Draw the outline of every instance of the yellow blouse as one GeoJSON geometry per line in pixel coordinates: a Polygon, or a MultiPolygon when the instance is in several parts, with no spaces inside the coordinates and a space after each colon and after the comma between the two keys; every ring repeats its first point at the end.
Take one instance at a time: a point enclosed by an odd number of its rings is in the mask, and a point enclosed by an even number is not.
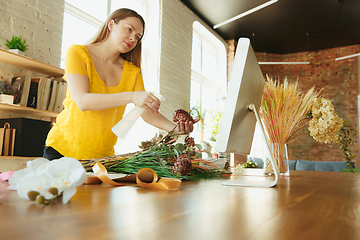
{"type": "MultiPolygon", "coordinates": [[[[114,155],[114,149],[117,139],[116,135],[110,130],[116,123],[122,119],[126,105],[103,110],[89,111],[82,111],[77,107],[68,89],[64,103],[64,109],[58,116],[55,124],[50,131],[47,137],[46,146],[51,146],[61,154],[67,157],[72,157],[79,160],[91,159],[114,155]]],[[[75,74],[85,75],[89,78],[90,84],[90,93],[96,93],[107,94],[123,92],[139,91],[144,90],[144,85],[140,69],[130,62],[125,61],[120,82],[117,86],[112,87],[108,87],[105,83],[99,76],[95,68],[94,63],[85,45],[72,45],[67,51],[65,59],[65,76],[70,73],[75,74]]]]}

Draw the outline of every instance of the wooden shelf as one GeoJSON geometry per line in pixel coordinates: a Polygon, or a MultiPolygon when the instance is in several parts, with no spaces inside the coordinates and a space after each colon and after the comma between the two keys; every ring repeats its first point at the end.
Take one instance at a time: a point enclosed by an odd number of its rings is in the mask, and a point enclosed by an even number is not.
{"type": "MultiPolygon", "coordinates": [[[[16,54],[4,49],[0,48],[0,62],[24,69],[39,73],[45,75],[49,77],[62,77],[64,74],[64,69],[59,68],[33,59],[28,57],[16,54]]],[[[36,109],[33,108],[4,103],[0,103],[0,111],[5,111],[17,113],[26,115],[30,115],[50,118],[51,122],[54,122],[56,117],[60,113],[51,111],[36,109]]],[[[26,167],[26,162],[34,159],[38,157],[5,156],[0,156],[0,172],[7,171],[16,171],[22,169],[26,167]]]]}
{"type": "Polygon", "coordinates": [[[28,70],[43,74],[53,77],[62,77],[64,73],[64,69],[59,68],[30,58],[25,56],[19,55],[8,51],[4,49],[0,48],[0,62],[4,63],[28,70]]]}
{"type": "Polygon", "coordinates": [[[50,111],[37,109],[10,104],[2,103],[0,103],[0,110],[7,111],[15,112],[40,116],[54,118],[56,118],[59,113],[57,112],[50,111]]]}
{"type": "Polygon", "coordinates": [[[10,156],[0,156],[0,172],[13,171],[15,171],[26,168],[26,165],[27,161],[30,161],[35,159],[39,157],[28,157],[10,156]]]}

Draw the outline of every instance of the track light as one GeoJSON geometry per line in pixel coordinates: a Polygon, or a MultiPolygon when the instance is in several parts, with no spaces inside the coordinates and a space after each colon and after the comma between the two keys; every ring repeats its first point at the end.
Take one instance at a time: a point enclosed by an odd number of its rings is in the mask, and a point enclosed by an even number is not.
{"type": "Polygon", "coordinates": [[[341,60],[353,57],[360,56],[360,53],[358,53],[356,54],[350,55],[342,57],[336,58],[335,61],[341,60]]]}
{"type": "Polygon", "coordinates": [[[252,13],[270,5],[278,1],[279,0],[272,0],[270,1],[269,1],[256,7],[249,10],[236,16],[229,19],[213,26],[213,29],[216,29],[226,24],[236,20],[240,18],[248,15],[252,13]]]}
{"type": "Polygon", "coordinates": [[[278,65],[283,64],[310,64],[310,62],[258,62],[259,65],[265,65],[276,64],[280,64],[278,65]]]}

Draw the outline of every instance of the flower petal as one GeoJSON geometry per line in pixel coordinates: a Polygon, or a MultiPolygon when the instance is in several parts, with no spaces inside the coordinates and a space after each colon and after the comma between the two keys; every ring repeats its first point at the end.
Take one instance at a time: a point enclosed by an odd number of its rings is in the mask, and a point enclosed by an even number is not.
{"type": "Polygon", "coordinates": [[[27,178],[26,181],[22,181],[18,184],[17,188],[18,196],[22,198],[29,199],[28,196],[28,192],[31,191],[36,191],[40,193],[40,195],[44,196],[45,199],[49,199],[52,198],[52,194],[48,192],[48,188],[50,188],[50,179],[45,177],[41,177],[33,175],[33,176],[27,178]]]}
{"type": "Polygon", "coordinates": [[[72,186],[74,186],[76,187],[81,185],[86,181],[87,177],[87,175],[85,170],[82,166],[81,168],[79,168],[72,170],[70,176],[73,180],[72,186]]]}
{"type": "Polygon", "coordinates": [[[13,190],[17,190],[17,184],[26,176],[30,174],[34,175],[33,174],[32,170],[31,170],[27,168],[19,170],[12,174],[10,178],[9,179],[9,184],[10,184],[7,189],[13,190]]]}
{"type": "Polygon", "coordinates": [[[66,189],[63,193],[63,204],[66,204],[72,197],[76,192],[76,187],[70,187],[66,189]]]}
{"type": "Polygon", "coordinates": [[[48,159],[42,158],[38,158],[31,161],[28,161],[27,164],[27,168],[33,170],[35,172],[37,168],[44,164],[48,163],[49,161],[48,159]]]}
{"type": "Polygon", "coordinates": [[[62,157],[64,158],[60,158],[59,160],[66,163],[72,168],[83,168],[82,164],[76,159],[74,158],[62,157]]]}

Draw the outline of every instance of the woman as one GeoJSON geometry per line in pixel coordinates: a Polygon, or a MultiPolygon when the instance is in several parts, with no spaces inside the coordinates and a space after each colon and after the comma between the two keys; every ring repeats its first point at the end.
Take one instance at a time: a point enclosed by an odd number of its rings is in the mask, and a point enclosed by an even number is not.
{"type": "Polygon", "coordinates": [[[110,130],[123,116],[127,104],[132,103],[145,109],[142,115],[144,121],[162,130],[170,131],[176,128],[176,131],[184,131],[188,133],[193,130],[193,122],[174,124],[159,113],[160,100],[149,92],[145,92],[140,68],[141,54],[141,42],[144,33],[145,23],[142,17],[134,11],[129,9],[119,9],[112,13],[89,45],[73,45],[68,49],[65,59],[65,73],[64,77],[68,85],[67,95],[64,101],[64,110],[58,115],[56,123],[50,131],[45,144],[44,157],[51,160],[59,158],[63,156],[75,158],[79,160],[86,159],[91,159],[114,155],[114,147],[118,137],[110,130]]]}

